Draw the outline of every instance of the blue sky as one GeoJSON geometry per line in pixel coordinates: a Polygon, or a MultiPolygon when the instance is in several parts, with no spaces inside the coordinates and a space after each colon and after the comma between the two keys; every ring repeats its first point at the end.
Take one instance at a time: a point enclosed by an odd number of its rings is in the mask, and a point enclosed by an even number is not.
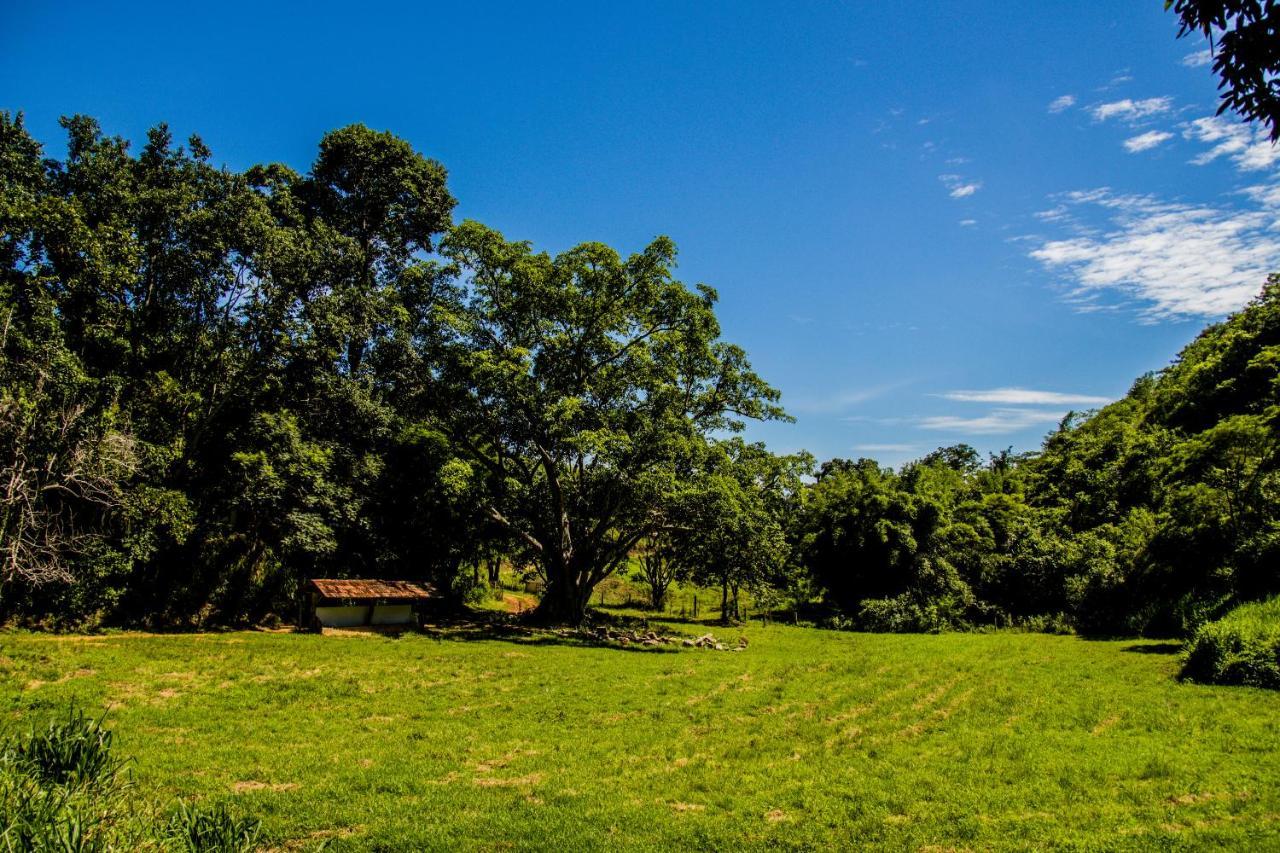
{"type": "Polygon", "coordinates": [[[1208,322],[1245,303],[1280,260],[1280,153],[1230,116],[1215,120],[1216,89],[1199,40],[1175,40],[1176,22],[1159,1],[1057,4],[777,3],[561,4],[538,10],[522,4],[185,4],[83,4],[8,0],[0,10],[0,109],[23,110],[34,133],[60,155],[59,114],[94,114],[109,132],[140,140],[148,126],[166,120],[180,137],[196,131],[233,168],[276,159],[305,170],[324,131],[356,121],[395,132],[447,166],[460,212],[553,252],[590,239],[635,252],[656,234],[669,234],[681,248],[680,278],[717,287],[725,336],[746,348],[759,372],[780,389],[797,423],[754,426],[748,434],[783,452],[807,447],[820,458],[870,456],[894,465],[943,444],[967,441],[982,450],[1033,449],[1067,409],[1087,408],[1122,395],[1137,375],[1161,367],[1208,322]]]}

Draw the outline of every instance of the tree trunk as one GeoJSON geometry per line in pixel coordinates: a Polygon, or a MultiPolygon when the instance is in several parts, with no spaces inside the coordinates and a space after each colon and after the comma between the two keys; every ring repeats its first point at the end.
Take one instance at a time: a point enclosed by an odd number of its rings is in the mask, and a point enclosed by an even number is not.
{"type": "Polygon", "coordinates": [[[575,585],[567,578],[549,576],[547,585],[532,616],[533,620],[545,624],[561,624],[578,625],[585,620],[588,599],[594,589],[586,584],[575,585]]]}
{"type": "Polygon", "coordinates": [[[588,580],[594,573],[582,570],[573,563],[573,558],[557,555],[543,563],[547,582],[538,605],[533,612],[533,619],[544,624],[563,624],[578,625],[584,621],[589,600],[595,585],[588,580]]]}
{"type": "Polygon", "coordinates": [[[651,584],[651,607],[653,611],[661,612],[665,606],[667,591],[667,587],[655,584],[651,584]]]}

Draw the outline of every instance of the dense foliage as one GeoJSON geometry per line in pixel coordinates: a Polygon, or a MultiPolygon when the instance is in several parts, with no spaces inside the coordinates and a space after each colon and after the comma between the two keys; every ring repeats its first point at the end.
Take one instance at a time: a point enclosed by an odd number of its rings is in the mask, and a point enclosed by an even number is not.
{"type": "Polygon", "coordinates": [[[1245,685],[1280,689],[1280,596],[1264,602],[1253,602],[1236,608],[1220,619],[1202,625],[1190,640],[1183,669],[1183,676],[1200,682],[1245,685]]]}
{"type": "Polygon", "coordinates": [[[688,288],[672,276],[676,248],[663,237],[630,259],[592,242],[552,258],[471,221],[453,228],[445,170],[393,136],[355,125],[326,134],[308,175],[274,164],[237,172],[215,167],[199,138],[177,147],[164,127],[155,128],[137,156],[85,117],[68,118],[66,159],[45,159],[21,121],[4,114],[0,119],[0,477],[0,614],[58,621],[228,622],[287,612],[299,578],[317,575],[412,576],[462,595],[471,577],[462,567],[499,556],[536,567],[547,583],[542,608],[549,619],[580,620],[592,588],[621,565],[638,542],[666,527],[674,492],[706,466],[720,436],[740,430],[742,418],[783,418],[776,392],[753,373],[742,350],[721,340],[710,287],[688,288]]]}

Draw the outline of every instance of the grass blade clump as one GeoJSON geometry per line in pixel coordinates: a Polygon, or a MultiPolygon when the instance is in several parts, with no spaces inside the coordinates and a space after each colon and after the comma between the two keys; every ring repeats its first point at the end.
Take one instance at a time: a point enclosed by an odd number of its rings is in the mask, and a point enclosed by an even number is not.
{"type": "Polygon", "coordinates": [[[111,754],[113,733],[104,727],[102,718],[87,717],[79,707],[71,706],[66,719],[52,719],[44,730],[31,729],[27,736],[9,744],[4,751],[14,766],[43,784],[75,787],[79,786],[104,790],[112,788],[119,780],[125,762],[111,754]]]}
{"type": "Polygon", "coordinates": [[[89,719],[73,707],[66,720],[56,720],[44,730],[33,729],[25,736],[13,736],[0,746],[0,853],[19,851],[58,851],[62,853],[85,853],[112,848],[110,829],[126,807],[124,792],[127,787],[121,774],[123,763],[110,755],[111,733],[102,728],[100,720],[89,719]]]}
{"type": "Polygon", "coordinates": [[[181,801],[177,810],[170,820],[166,836],[176,849],[190,853],[246,853],[257,848],[261,832],[261,822],[254,818],[233,815],[222,803],[211,805],[190,805],[181,801]]]}
{"type": "Polygon", "coordinates": [[[1182,670],[1182,677],[1199,682],[1234,685],[1243,685],[1280,689],[1280,596],[1267,601],[1245,604],[1234,609],[1218,620],[1201,625],[1190,642],[1182,670]]]}
{"type": "Polygon", "coordinates": [[[224,806],[189,806],[181,802],[176,813],[166,821],[148,803],[138,800],[124,770],[125,761],[112,755],[113,737],[100,718],[94,720],[73,705],[65,717],[55,719],[42,729],[32,728],[27,734],[11,736],[0,744],[0,853],[36,852],[81,853],[121,850],[177,850],[195,853],[243,853],[259,846],[261,833],[259,820],[231,815],[224,806]]]}

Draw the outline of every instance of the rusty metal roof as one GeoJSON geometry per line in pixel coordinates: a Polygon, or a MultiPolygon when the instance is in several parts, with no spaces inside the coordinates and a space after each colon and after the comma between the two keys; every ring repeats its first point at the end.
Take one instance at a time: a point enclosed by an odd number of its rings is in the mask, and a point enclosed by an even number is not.
{"type": "Polygon", "coordinates": [[[398,580],[358,579],[332,579],[320,578],[309,580],[308,587],[326,599],[359,600],[389,600],[410,601],[435,598],[435,590],[431,585],[398,580]]]}

